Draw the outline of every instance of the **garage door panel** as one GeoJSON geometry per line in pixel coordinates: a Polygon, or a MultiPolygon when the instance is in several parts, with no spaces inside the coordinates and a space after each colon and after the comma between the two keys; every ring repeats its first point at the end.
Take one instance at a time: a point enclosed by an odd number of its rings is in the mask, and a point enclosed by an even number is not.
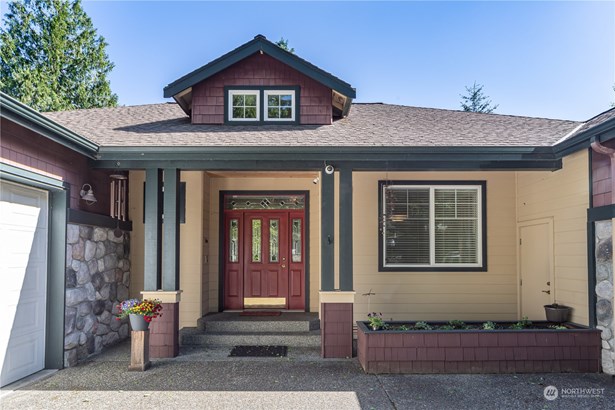
{"type": "Polygon", "coordinates": [[[5,385],[44,368],[47,273],[47,249],[48,233],[47,229],[48,201],[47,192],[3,181],[0,188],[0,317],[4,331],[0,332],[0,365],[2,369],[0,384],[5,385]]]}

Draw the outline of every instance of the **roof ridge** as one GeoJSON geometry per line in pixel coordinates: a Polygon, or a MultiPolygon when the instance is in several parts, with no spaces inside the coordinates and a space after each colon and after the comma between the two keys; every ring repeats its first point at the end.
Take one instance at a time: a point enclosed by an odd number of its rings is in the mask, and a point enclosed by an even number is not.
{"type": "Polygon", "coordinates": [[[472,112],[447,108],[432,107],[414,106],[412,105],[394,104],[382,102],[352,102],[352,105],[375,105],[392,106],[430,110],[446,111],[453,112],[462,113],[470,115],[484,115],[504,117],[522,118],[529,119],[537,119],[546,120],[567,122],[571,122],[581,124],[588,121],[579,121],[564,119],[542,117],[538,117],[519,115],[510,114],[492,113],[486,113],[472,112]]]}
{"type": "Polygon", "coordinates": [[[118,110],[126,108],[130,108],[152,106],[175,105],[179,105],[174,101],[164,101],[166,102],[153,103],[149,103],[130,105],[120,105],[112,107],[102,107],[80,108],[70,110],[54,111],[50,111],[40,112],[45,115],[57,113],[78,112],[90,111],[97,110],[105,111],[118,110]]]}

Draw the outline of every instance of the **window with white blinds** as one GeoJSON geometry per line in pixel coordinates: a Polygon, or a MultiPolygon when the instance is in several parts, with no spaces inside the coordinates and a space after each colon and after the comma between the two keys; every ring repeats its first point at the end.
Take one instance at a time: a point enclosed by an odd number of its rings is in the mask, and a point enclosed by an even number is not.
{"type": "Polygon", "coordinates": [[[444,268],[448,267],[479,268],[483,266],[483,211],[483,185],[418,185],[382,184],[382,268],[444,268]]]}

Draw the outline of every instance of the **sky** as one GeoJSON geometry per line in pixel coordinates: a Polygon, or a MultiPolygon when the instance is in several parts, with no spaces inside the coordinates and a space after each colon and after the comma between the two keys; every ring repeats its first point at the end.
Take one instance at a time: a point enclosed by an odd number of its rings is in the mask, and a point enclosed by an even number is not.
{"type": "MultiPolygon", "coordinates": [[[[460,110],[460,95],[476,81],[498,107],[495,113],[576,120],[586,120],[609,108],[615,97],[615,1],[589,2],[450,2],[382,1],[302,2],[289,0],[270,2],[84,1],[83,5],[98,31],[108,42],[107,53],[116,66],[110,76],[112,89],[119,97],[120,104],[131,105],[162,102],[163,86],[261,34],[273,41],[286,38],[296,54],[349,83],[358,90],[355,102],[376,102],[460,110]]],[[[1,12],[6,13],[4,1],[1,12]]]]}

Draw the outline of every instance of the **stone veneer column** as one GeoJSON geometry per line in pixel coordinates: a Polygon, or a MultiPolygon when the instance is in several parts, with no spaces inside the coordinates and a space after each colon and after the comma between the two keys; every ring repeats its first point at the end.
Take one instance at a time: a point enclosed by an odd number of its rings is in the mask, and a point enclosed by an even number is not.
{"type": "Polygon", "coordinates": [[[141,291],[143,299],[159,299],[162,303],[162,316],[152,321],[149,328],[150,332],[150,358],[172,358],[178,356],[179,352],[179,306],[181,290],[177,291],[141,291]]]}
{"type": "Polygon", "coordinates": [[[353,348],[353,308],[355,292],[335,291],[320,291],[321,348],[321,356],[324,358],[352,358],[353,348]]]}
{"type": "Polygon", "coordinates": [[[111,346],[128,337],[129,329],[127,319],[117,320],[114,316],[118,304],[129,297],[130,270],[129,251],[129,232],[123,232],[119,237],[115,236],[113,229],[88,225],[80,225],[69,223],[67,227],[65,280],[64,367],[73,366],[94,354],[100,353],[104,348],[111,346]]]}
{"type": "Polygon", "coordinates": [[[613,287],[613,229],[615,225],[612,220],[595,222],[596,260],[596,311],[597,329],[601,330],[602,344],[602,364],[603,372],[611,375],[615,374],[615,328],[613,320],[613,306],[614,302],[613,287]]]}

